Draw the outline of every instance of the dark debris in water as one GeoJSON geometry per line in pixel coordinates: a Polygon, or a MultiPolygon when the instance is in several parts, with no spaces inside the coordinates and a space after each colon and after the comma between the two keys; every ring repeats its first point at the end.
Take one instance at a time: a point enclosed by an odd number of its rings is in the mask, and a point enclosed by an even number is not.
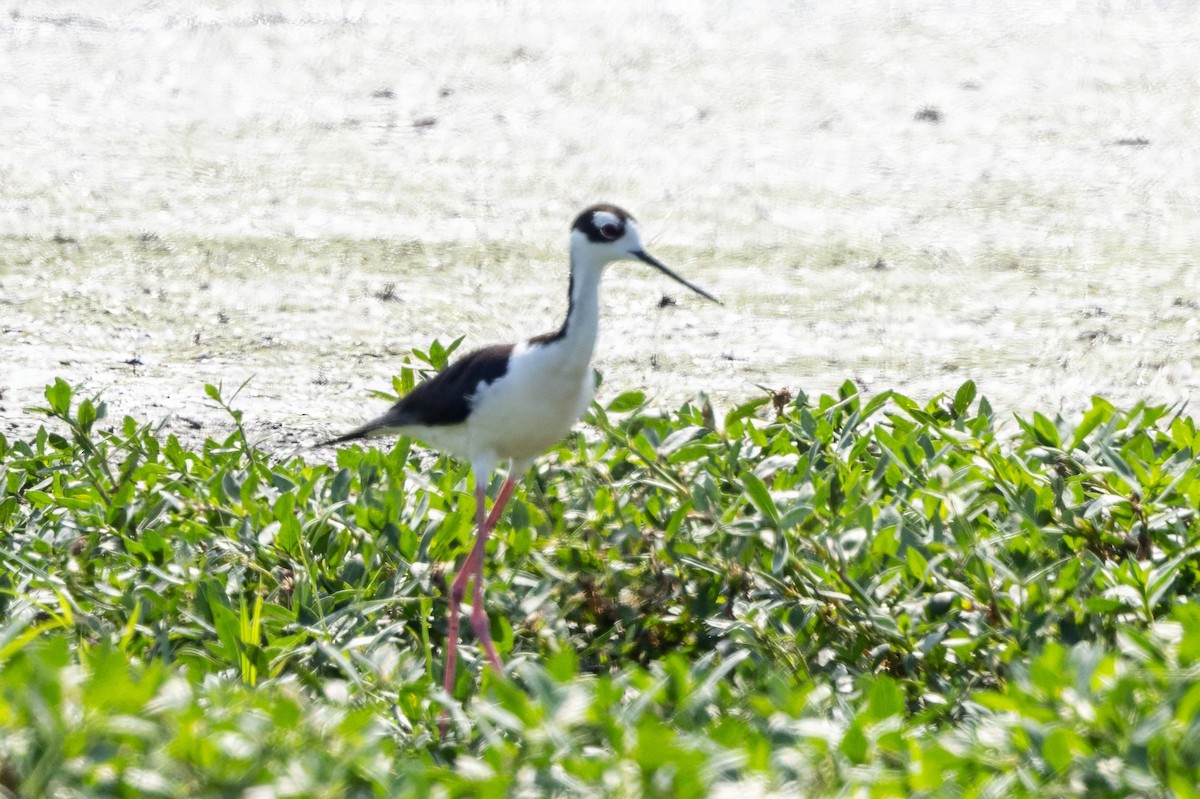
{"type": "Polygon", "coordinates": [[[927,122],[933,124],[940,124],[944,119],[942,111],[938,108],[934,106],[923,106],[915,112],[913,119],[916,121],[927,122]]]}

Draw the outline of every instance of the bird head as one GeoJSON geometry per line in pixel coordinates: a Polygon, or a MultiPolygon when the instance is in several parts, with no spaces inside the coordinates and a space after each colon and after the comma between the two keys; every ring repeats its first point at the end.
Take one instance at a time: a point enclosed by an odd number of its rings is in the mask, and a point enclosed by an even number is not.
{"type": "Polygon", "coordinates": [[[641,240],[639,228],[633,216],[623,209],[611,204],[596,204],[582,211],[572,224],[571,239],[572,262],[578,266],[589,265],[599,270],[610,263],[622,260],[636,260],[648,264],[703,297],[719,304],[719,300],[674,272],[647,252],[641,240]]]}

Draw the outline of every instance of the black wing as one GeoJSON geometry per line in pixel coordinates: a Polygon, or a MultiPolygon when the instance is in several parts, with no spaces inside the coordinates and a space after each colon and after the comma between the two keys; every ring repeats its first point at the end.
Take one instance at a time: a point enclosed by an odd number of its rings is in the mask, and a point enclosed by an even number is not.
{"type": "Polygon", "coordinates": [[[382,416],[346,434],[321,443],[322,445],[335,444],[364,437],[373,433],[412,425],[439,426],[458,424],[466,420],[471,410],[471,401],[481,384],[493,382],[506,374],[513,345],[495,345],[468,353],[428,380],[420,384],[396,403],[382,416]]]}

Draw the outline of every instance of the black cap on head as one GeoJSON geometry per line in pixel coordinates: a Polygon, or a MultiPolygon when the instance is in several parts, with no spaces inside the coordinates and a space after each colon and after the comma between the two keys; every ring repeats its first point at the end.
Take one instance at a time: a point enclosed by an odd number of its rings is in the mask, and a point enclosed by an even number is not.
{"type": "Polygon", "coordinates": [[[623,236],[628,222],[636,221],[632,215],[620,207],[611,204],[601,203],[586,208],[577,216],[572,225],[572,231],[577,230],[585,234],[589,241],[596,243],[612,242],[623,236]]]}

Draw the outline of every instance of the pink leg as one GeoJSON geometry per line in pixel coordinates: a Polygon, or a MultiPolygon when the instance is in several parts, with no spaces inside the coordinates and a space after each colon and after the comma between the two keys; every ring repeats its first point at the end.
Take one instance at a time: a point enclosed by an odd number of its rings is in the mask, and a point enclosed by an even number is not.
{"type": "Polygon", "coordinates": [[[467,584],[475,571],[475,560],[481,564],[486,543],[486,535],[482,534],[485,518],[486,483],[477,474],[476,479],[476,527],[481,531],[462,569],[452,584],[450,594],[450,604],[448,624],[447,649],[444,676],[444,690],[452,696],[457,662],[457,648],[459,633],[461,602],[465,594],[467,584]]]}
{"type": "Polygon", "coordinates": [[[474,579],[473,604],[471,616],[472,628],[484,649],[492,666],[498,672],[502,672],[502,664],[494,647],[484,606],[483,569],[487,541],[515,488],[515,479],[511,474],[503,484],[490,513],[485,518],[486,486],[477,476],[476,495],[476,522],[478,529],[476,541],[463,566],[451,586],[447,651],[443,685],[447,693],[452,693],[457,662],[457,648],[459,632],[461,605],[468,583],[474,579]]]}
{"type": "MultiPolygon", "coordinates": [[[[472,564],[468,558],[468,563],[464,565],[464,573],[473,568],[474,572],[473,603],[470,621],[473,630],[488,658],[491,665],[499,675],[503,672],[503,667],[490,634],[490,627],[484,605],[484,582],[482,548],[481,544],[481,556],[472,564]]],[[[498,521],[515,487],[515,478],[511,474],[505,481],[498,495],[491,512],[480,531],[479,541],[485,544],[488,537],[498,521]]]]}

